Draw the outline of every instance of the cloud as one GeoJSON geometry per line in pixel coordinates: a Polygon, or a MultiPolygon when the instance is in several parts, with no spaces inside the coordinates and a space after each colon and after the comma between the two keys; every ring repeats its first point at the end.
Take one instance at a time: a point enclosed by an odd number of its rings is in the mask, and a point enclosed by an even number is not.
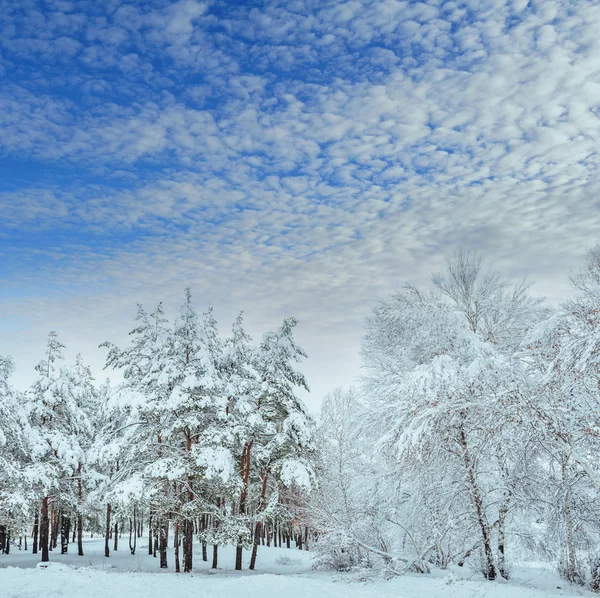
{"type": "Polygon", "coordinates": [[[143,5],[78,3],[15,5],[2,16],[0,111],[0,153],[20,168],[0,182],[3,225],[0,240],[6,257],[2,284],[10,291],[0,305],[25,330],[35,321],[38,331],[1,347],[31,368],[27,343],[40,344],[49,328],[67,329],[74,346],[81,340],[99,364],[97,345],[107,332],[124,338],[136,302],[165,300],[174,310],[185,286],[191,285],[201,306],[216,305],[225,324],[243,307],[256,334],[290,313],[301,318],[300,336],[313,360],[308,370],[317,382],[314,405],[331,384],[351,380],[358,373],[361,323],[373,302],[398,288],[406,279],[422,284],[459,243],[486,250],[506,273],[539,279],[538,291],[558,299],[567,293],[567,270],[577,267],[598,231],[600,72],[598,63],[600,10],[594,2],[491,2],[480,8],[468,2],[270,2],[259,8],[183,1],[175,3],[152,2],[143,5]]]}

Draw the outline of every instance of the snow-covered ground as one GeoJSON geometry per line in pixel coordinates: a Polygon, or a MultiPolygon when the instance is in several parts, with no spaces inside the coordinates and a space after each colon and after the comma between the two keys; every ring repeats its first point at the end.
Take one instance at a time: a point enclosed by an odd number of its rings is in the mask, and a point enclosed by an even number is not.
{"type": "Polygon", "coordinates": [[[564,583],[550,570],[537,564],[518,569],[510,582],[485,582],[478,575],[467,570],[436,571],[429,575],[409,575],[387,581],[371,579],[358,581],[356,575],[333,574],[313,570],[310,553],[293,549],[260,547],[256,571],[248,571],[249,552],[245,554],[244,572],[234,571],[234,549],[230,547],[220,549],[220,568],[216,571],[210,570],[210,562],[202,562],[200,554],[195,554],[194,573],[190,575],[174,574],[172,550],[169,555],[169,570],[160,570],[157,559],[148,555],[144,541],[140,541],[135,557],[130,554],[124,537],[121,550],[111,552],[110,558],[104,558],[102,539],[85,539],[85,557],[79,557],[75,554],[60,555],[56,550],[51,555],[51,564],[46,569],[39,566],[39,556],[16,549],[9,555],[0,555],[0,597],[5,598],[99,597],[122,598],[161,598],[195,596],[206,598],[309,598],[325,596],[331,598],[549,598],[594,595],[564,583]]]}

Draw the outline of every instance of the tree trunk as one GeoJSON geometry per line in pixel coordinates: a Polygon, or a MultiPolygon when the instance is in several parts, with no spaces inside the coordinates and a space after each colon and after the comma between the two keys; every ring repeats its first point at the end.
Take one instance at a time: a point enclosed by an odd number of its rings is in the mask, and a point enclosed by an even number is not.
{"type": "Polygon", "coordinates": [[[77,536],[78,552],[78,556],[84,556],[83,545],[83,516],[80,512],[77,517],[77,536]]]}
{"type": "Polygon", "coordinates": [[[7,529],[5,543],[5,554],[9,555],[10,551],[11,536],[10,533],[10,527],[7,526],[7,529]]]}
{"type": "Polygon", "coordinates": [[[255,569],[258,545],[262,534],[262,523],[259,521],[257,521],[255,526],[253,546],[252,550],[250,563],[249,567],[250,571],[255,569]]]}
{"type": "Polygon", "coordinates": [[[213,569],[217,569],[218,561],[218,545],[214,544],[216,545],[213,545],[212,566],[213,569]]]}
{"type": "Polygon", "coordinates": [[[153,552],[152,547],[152,528],[153,518],[151,512],[149,517],[148,538],[148,555],[150,555],[151,556],[153,552]]]}
{"type": "Polygon", "coordinates": [[[118,522],[115,522],[114,527],[114,532],[113,536],[114,536],[113,550],[116,551],[118,550],[118,522]]]}
{"type": "Polygon", "coordinates": [[[506,564],[505,551],[505,522],[508,511],[510,500],[510,496],[505,499],[499,510],[498,523],[498,570],[501,576],[505,579],[509,580],[509,572],[506,564]]]}
{"type": "Polygon", "coordinates": [[[192,572],[192,564],[193,558],[192,554],[193,546],[193,526],[194,524],[192,520],[188,519],[184,521],[184,538],[183,542],[184,556],[184,572],[192,572]]]}
{"type": "Polygon", "coordinates": [[[58,542],[58,537],[59,519],[58,512],[53,507],[52,512],[52,519],[51,542],[51,548],[57,548],[58,542]]]}
{"type": "Polygon", "coordinates": [[[61,548],[61,554],[68,554],[68,540],[69,530],[68,521],[68,517],[63,511],[60,515],[60,526],[61,548]]]}
{"type": "Polygon", "coordinates": [[[42,501],[41,514],[40,537],[40,542],[42,553],[42,562],[49,562],[49,525],[48,502],[48,497],[44,497],[42,501]]]}
{"type": "Polygon", "coordinates": [[[572,583],[580,583],[580,579],[577,571],[576,562],[576,556],[574,544],[573,523],[571,508],[571,493],[568,481],[567,463],[568,457],[564,456],[562,460],[562,479],[565,490],[564,503],[564,510],[566,530],[567,558],[567,568],[566,572],[568,581],[572,583]]]}
{"type": "MultiPolygon", "coordinates": [[[[257,551],[260,540],[263,535],[263,524],[260,520],[255,523],[254,538],[250,564],[249,569],[254,570],[256,562],[257,551]]],[[[261,471],[261,479],[262,479],[260,500],[257,509],[257,518],[264,509],[266,502],[266,495],[269,472],[268,468],[266,471],[261,471]]],[[[250,464],[248,461],[248,468],[250,464]]]]}
{"type": "Polygon", "coordinates": [[[32,553],[37,555],[38,549],[38,545],[39,523],[39,512],[36,508],[34,519],[33,534],[33,546],[32,553]]]}
{"type": "Polygon", "coordinates": [[[162,522],[160,529],[160,568],[168,568],[167,559],[167,540],[168,520],[165,516],[162,522]]]}
{"type": "MultiPolygon", "coordinates": [[[[240,472],[242,479],[242,489],[240,497],[239,510],[240,515],[245,516],[247,513],[247,496],[249,484],[249,480],[251,465],[251,452],[253,441],[249,441],[244,447],[240,461],[240,472]]],[[[242,558],[243,554],[242,539],[240,538],[239,543],[236,547],[236,555],[235,570],[242,570],[242,558]]]]}
{"type": "Polygon", "coordinates": [[[106,513],[106,518],[105,541],[105,557],[109,557],[110,555],[109,542],[110,538],[111,524],[111,504],[107,502],[106,513]]]}
{"type": "Polygon", "coordinates": [[[129,543],[130,551],[131,555],[134,555],[136,550],[137,544],[137,508],[134,504],[133,513],[133,521],[130,517],[129,543]]]}
{"type": "Polygon", "coordinates": [[[491,581],[496,578],[496,572],[491,545],[491,535],[480,490],[477,482],[474,465],[469,452],[466,435],[462,427],[459,436],[459,441],[463,451],[463,459],[466,470],[468,485],[469,485],[468,492],[476,513],[476,519],[482,535],[482,544],[485,560],[485,568],[483,572],[485,578],[491,581]]]}
{"type": "Polygon", "coordinates": [[[180,572],[179,547],[179,523],[175,521],[174,526],[174,550],[175,570],[176,574],[180,572]]]}

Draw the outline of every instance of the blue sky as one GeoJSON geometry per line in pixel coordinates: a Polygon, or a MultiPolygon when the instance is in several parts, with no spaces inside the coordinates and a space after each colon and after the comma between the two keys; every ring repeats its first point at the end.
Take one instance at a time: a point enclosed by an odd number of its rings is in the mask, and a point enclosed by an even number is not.
{"type": "Polygon", "coordinates": [[[290,314],[300,318],[299,339],[310,355],[306,370],[314,391],[310,400],[315,407],[328,388],[351,381],[359,373],[361,325],[371,305],[409,280],[420,284],[443,265],[444,256],[460,245],[483,250],[505,274],[536,278],[538,291],[558,300],[567,290],[567,274],[598,239],[598,143],[600,139],[600,7],[597,2],[554,0],[361,1],[165,2],[0,0],[0,245],[3,257],[0,269],[0,352],[15,356],[20,386],[31,380],[48,331],[55,328],[73,353],[80,349],[101,377],[102,340],[125,342],[139,301],[150,306],[163,299],[172,314],[190,285],[200,311],[213,304],[224,330],[242,308],[251,331],[257,335],[290,314]]]}

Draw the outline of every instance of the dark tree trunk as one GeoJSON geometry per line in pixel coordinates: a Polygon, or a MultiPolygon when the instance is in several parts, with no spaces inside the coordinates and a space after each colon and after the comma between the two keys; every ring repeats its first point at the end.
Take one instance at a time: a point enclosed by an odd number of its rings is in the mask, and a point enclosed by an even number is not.
{"type": "Polygon", "coordinates": [[[118,522],[115,522],[114,527],[114,532],[113,536],[114,540],[113,546],[113,550],[116,551],[118,550],[118,522]]]}
{"type": "Polygon", "coordinates": [[[137,543],[137,509],[134,504],[133,513],[133,521],[130,517],[129,542],[129,544],[131,555],[135,554],[137,543]]]}
{"type": "Polygon", "coordinates": [[[185,531],[183,547],[184,549],[184,572],[192,572],[193,557],[192,553],[193,547],[193,521],[188,519],[184,523],[184,529],[185,531]]]}
{"type": "Polygon", "coordinates": [[[42,562],[49,562],[49,528],[48,497],[42,499],[41,515],[40,536],[40,542],[42,553],[42,562]]]}
{"type": "Polygon", "coordinates": [[[152,547],[152,528],[153,518],[151,513],[149,518],[148,537],[148,555],[152,555],[153,552],[152,547]]]}
{"type": "Polygon", "coordinates": [[[216,545],[213,545],[212,566],[213,569],[217,569],[218,563],[218,545],[214,544],[216,545]]]}
{"type": "MultiPolygon", "coordinates": [[[[242,479],[242,489],[240,497],[239,510],[240,515],[245,516],[247,513],[247,497],[251,465],[251,451],[253,443],[252,440],[244,446],[244,447],[240,461],[240,472],[242,479]]],[[[242,565],[243,549],[240,537],[240,542],[236,548],[236,555],[235,570],[242,570],[242,565]]]]}
{"type": "Polygon", "coordinates": [[[53,507],[52,512],[52,520],[51,543],[51,548],[57,548],[58,543],[59,513],[53,507]]]}
{"type": "Polygon", "coordinates": [[[76,538],[78,522],[78,518],[77,517],[74,521],[73,527],[72,530],[72,538],[71,542],[75,544],[76,538]]]}
{"type": "Polygon", "coordinates": [[[236,545],[236,554],[235,569],[238,570],[242,570],[243,547],[242,545],[238,545],[237,547],[236,545]]]}
{"type": "Polygon", "coordinates": [[[250,562],[249,569],[254,571],[256,562],[258,545],[260,541],[262,534],[262,526],[261,522],[257,522],[255,528],[253,545],[250,562]]]}
{"type": "Polygon", "coordinates": [[[36,508],[34,519],[33,534],[33,546],[32,553],[37,555],[38,549],[38,545],[39,523],[39,512],[36,508]]]}
{"type": "Polygon", "coordinates": [[[168,525],[168,521],[165,517],[162,522],[160,529],[160,568],[168,568],[167,559],[167,537],[168,525]]]}
{"type": "Polygon", "coordinates": [[[83,518],[82,514],[78,514],[77,519],[77,536],[78,552],[78,556],[84,556],[83,547],[83,518]]]}
{"type": "Polygon", "coordinates": [[[109,545],[111,526],[111,504],[107,502],[106,515],[105,541],[105,557],[110,557],[110,550],[109,545]]]}
{"type": "Polygon", "coordinates": [[[175,570],[176,574],[180,572],[179,547],[179,523],[175,521],[174,526],[174,550],[175,570]]]}
{"type": "Polygon", "coordinates": [[[68,554],[68,538],[69,534],[68,517],[63,511],[60,515],[60,526],[61,548],[61,554],[68,554]]]}

